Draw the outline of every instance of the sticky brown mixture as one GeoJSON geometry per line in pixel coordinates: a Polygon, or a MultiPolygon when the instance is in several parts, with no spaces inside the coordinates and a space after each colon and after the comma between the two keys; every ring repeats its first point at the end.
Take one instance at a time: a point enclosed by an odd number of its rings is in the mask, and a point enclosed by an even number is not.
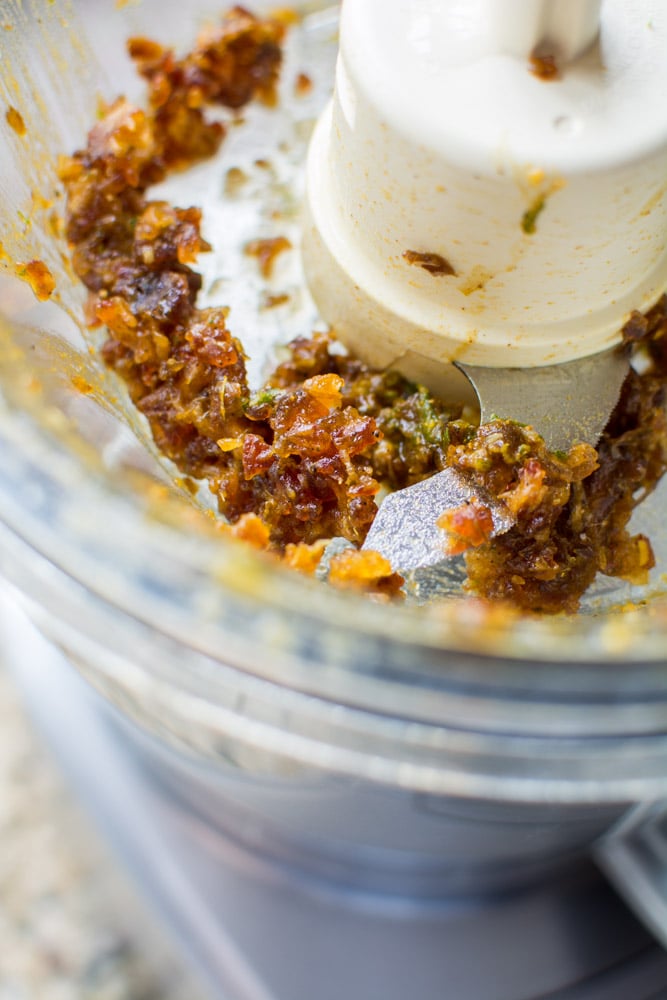
{"type": "Polygon", "coordinates": [[[464,442],[449,449],[448,462],[470,470],[476,480],[505,502],[517,520],[514,528],[478,547],[468,546],[466,560],[470,583],[479,594],[494,599],[508,599],[521,608],[546,612],[575,611],[581,596],[599,572],[638,584],[648,583],[648,574],[655,562],[649,538],[628,533],[628,522],[635,507],[654,489],[667,468],[667,421],[665,411],[667,376],[667,297],[663,297],[645,317],[635,313],[625,328],[626,341],[641,343],[646,369],[641,375],[631,369],[618,402],[596,450],[586,445],[575,445],[566,456],[548,451],[536,432],[509,421],[497,421],[480,427],[464,442]]]}
{"type": "MultiPolygon", "coordinates": [[[[519,607],[547,611],[572,610],[597,571],[643,581],[653,558],[648,540],[627,535],[627,521],[639,498],[653,487],[665,468],[667,432],[662,407],[667,359],[667,310],[664,301],[646,317],[633,316],[625,339],[641,344],[651,363],[646,375],[632,375],[598,450],[576,445],[567,456],[550,453],[537,433],[506,420],[476,428],[461,419],[461,407],[444,403],[393,372],[377,372],[332,348],[332,337],[319,334],[292,342],[289,354],[260,392],[249,391],[242,345],[228,329],[226,308],[198,309],[196,302],[202,279],[193,267],[199,253],[210,249],[200,234],[201,212],[147,199],[147,189],[170,173],[216,153],[226,126],[205,116],[207,103],[238,109],[251,99],[274,103],[285,19],[259,20],[238,6],[202,35],[194,51],[183,59],[149,39],[130,39],[129,50],[149,88],[148,111],[118,99],[91,130],[86,148],[60,163],[68,198],[66,229],[75,272],[88,289],[87,319],[91,327],[107,327],[103,358],[126,382],[132,400],[147,419],[158,448],[188,477],[207,480],[233,533],[252,545],[281,553],[290,567],[313,573],[329,538],[339,536],[361,545],[376,513],[375,497],[381,486],[398,490],[455,463],[506,503],[516,519],[514,529],[492,539],[483,509],[448,518],[457,551],[465,551],[471,584],[484,597],[512,600],[519,607]]],[[[350,552],[332,559],[330,579],[342,587],[356,585],[385,596],[396,593],[402,581],[376,552],[350,552]]]]}
{"type": "Polygon", "coordinates": [[[179,61],[171,51],[145,39],[131,39],[128,48],[149,83],[149,111],[145,111],[119,98],[90,132],[87,147],[61,163],[60,173],[68,194],[67,233],[74,269],[90,292],[87,310],[90,326],[103,325],[110,331],[102,356],[126,381],[133,401],[146,417],[158,446],[186,475],[208,479],[225,516],[233,522],[250,512],[258,515],[267,527],[274,548],[339,535],[361,543],[374,515],[378,482],[373,478],[367,454],[381,436],[373,419],[343,402],[340,377],[334,373],[304,375],[297,384],[251,394],[247,383],[243,348],[227,328],[225,308],[200,310],[195,303],[202,279],[191,267],[199,253],[209,248],[200,235],[200,212],[196,208],[178,209],[146,198],[146,189],[169,172],[213,154],[224,137],[224,125],[207,121],[202,107],[206,101],[236,108],[254,97],[272,103],[281,60],[282,23],[260,20],[235,7],[216,30],[207,31],[192,54],[179,61]]]}

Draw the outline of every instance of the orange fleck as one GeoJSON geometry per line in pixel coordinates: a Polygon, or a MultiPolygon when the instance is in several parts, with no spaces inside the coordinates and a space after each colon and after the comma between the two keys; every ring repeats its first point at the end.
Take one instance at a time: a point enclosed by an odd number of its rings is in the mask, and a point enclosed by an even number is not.
{"type": "Polygon", "coordinates": [[[16,273],[19,278],[26,280],[32,289],[38,300],[43,301],[49,299],[55,289],[55,280],[48,267],[41,260],[33,260],[27,263],[16,263],[16,273]]]}
{"type": "Polygon", "coordinates": [[[290,568],[309,575],[314,574],[320,562],[325,549],[328,543],[328,539],[321,539],[311,544],[303,543],[290,543],[285,547],[284,562],[290,568]]]}
{"type": "Polygon", "coordinates": [[[290,301],[290,295],[284,291],[283,293],[269,294],[263,296],[260,307],[263,310],[273,309],[285,304],[290,301]]]}
{"type": "Polygon", "coordinates": [[[445,547],[446,553],[451,556],[462,554],[468,549],[478,547],[485,543],[492,536],[494,528],[493,519],[490,509],[473,498],[471,501],[454,508],[446,510],[437,520],[437,525],[447,533],[448,537],[445,547]]]}
{"type": "Polygon", "coordinates": [[[77,391],[85,395],[91,395],[94,391],[94,387],[81,375],[76,374],[71,377],[71,383],[77,391]]]}
{"type": "Polygon", "coordinates": [[[342,402],[342,396],[341,391],[344,384],[344,379],[340,376],[333,373],[319,375],[306,379],[303,383],[303,389],[314,399],[321,404],[328,410],[339,408],[342,402]]]}
{"type": "Polygon", "coordinates": [[[342,589],[353,589],[370,593],[382,599],[401,596],[401,588],[404,581],[400,575],[393,572],[390,562],[377,551],[348,549],[333,557],[331,561],[328,580],[332,585],[342,589]]]}
{"type": "Polygon", "coordinates": [[[311,79],[307,74],[300,72],[295,79],[294,90],[296,96],[301,97],[305,96],[312,90],[313,84],[311,79]]]}
{"type": "Polygon", "coordinates": [[[549,82],[556,80],[560,78],[560,71],[555,56],[551,53],[540,54],[533,52],[529,58],[529,64],[530,72],[541,80],[549,82]]]}
{"type": "Polygon", "coordinates": [[[57,240],[63,238],[65,227],[64,219],[56,210],[50,213],[47,222],[47,226],[49,231],[53,238],[57,240]]]}
{"type": "Polygon", "coordinates": [[[12,106],[9,106],[5,114],[6,121],[13,130],[20,136],[26,135],[27,129],[24,119],[18,110],[12,106]]]}
{"type": "Polygon", "coordinates": [[[222,452],[229,452],[235,450],[243,446],[243,438],[222,438],[215,441],[222,452]]]}
{"type": "Polygon", "coordinates": [[[501,498],[514,516],[524,512],[529,513],[535,510],[544,500],[547,494],[546,471],[544,467],[537,459],[531,458],[526,463],[519,471],[518,482],[510,489],[501,494],[501,498]]]}
{"type": "Polygon", "coordinates": [[[371,550],[364,550],[348,549],[333,557],[331,563],[330,578],[331,582],[362,582],[374,580],[379,577],[391,574],[392,570],[390,562],[378,552],[371,550]]]}
{"type": "Polygon", "coordinates": [[[75,181],[83,175],[84,171],[84,167],[80,160],[68,156],[60,155],[57,162],[57,174],[60,180],[64,183],[70,183],[75,181]]]}
{"type": "Polygon", "coordinates": [[[293,7],[278,7],[269,11],[269,15],[271,19],[286,27],[292,26],[298,23],[300,19],[299,13],[293,7]]]}
{"type": "Polygon", "coordinates": [[[231,536],[247,543],[258,549],[266,549],[269,543],[270,535],[269,528],[261,519],[258,515],[251,513],[246,513],[239,518],[233,525],[227,526],[228,532],[231,536]]]}
{"type": "Polygon", "coordinates": [[[51,208],[53,204],[53,201],[48,199],[38,192],[32,192],[32,209],[33,213],[40,211],[45,211],[51,208]]]}
{"type": "Polygon", "coordinates": [[[136,330],[138,322],[125,300],[118,296],[93,302],[93,320],[91,326],[102,324],[106,326],[115,334],[120,337],[130,335],[136,330]]]}

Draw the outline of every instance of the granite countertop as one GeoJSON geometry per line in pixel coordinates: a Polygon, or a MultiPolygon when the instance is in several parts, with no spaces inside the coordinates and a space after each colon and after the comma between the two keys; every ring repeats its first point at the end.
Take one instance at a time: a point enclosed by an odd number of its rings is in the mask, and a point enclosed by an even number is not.
{"type": "Polygon", "coordinates": [[[205,1000],[204,990],[180,967],[173,950],[89,825],[28,722],[8,676],[0,664],[0,1000],[205,1000]]]}

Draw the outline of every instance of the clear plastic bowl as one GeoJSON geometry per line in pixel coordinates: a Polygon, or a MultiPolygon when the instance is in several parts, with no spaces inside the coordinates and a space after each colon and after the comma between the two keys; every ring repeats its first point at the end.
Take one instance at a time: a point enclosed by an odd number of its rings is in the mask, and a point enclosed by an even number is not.
{"type": "MultiPolygon", "coordinates": [[[[423,894],[523,884],[587,851],[633,805],[667,796],[667,543],[663,487],[639,510],[637,523],[653,540],[659,564],[647,589],[600,582],[576,617],[508,619],[485,612],[474,600],[453,598],[427,607],[380,605],[290,573],[270,559],[216,533],[203,489],[195,499],[172,471],[159,464],[144,428],[116,381],[104,370],[80,321],[83,293],[70,275],[51,220],[56,155],[81,146],[99,94],[141,93],[122,54],[127,35],[144,33],[181,44],[220,4],[146,0],[139,6],[91,2],[46,4],[34,0],[13,12],[14,30],[3,32],[3,102],[19,107],[28,128],[24,138],[5,127],[1,189],[3,264],[41,258],[57,277],[57,301],[37,306],[25,283],[3,278],[0,360],[1,412],[0,569],[40,627],[133,727],[172,756],[174,781],[184,760],[220,776],[235,775],[235,801],[252,815],[263,844],[325,872],[332,863],[345,880],[423,894]],[[315,791],[325,781],[336,785],[336,810],[323,809],[315,791]],[[286,792],[299,787],[299,808],[286,792]]],[[[174,196],[210,207],[218,232],[228,210],[220,196],[226,169],[243,162],[252,174],[255,194],[207,265],[207,296],[231,304],[233,329],[259,358],[276,342],[309,330],[315,316],[304,292],[289,315],[256,322],[258,285],[236,280],[245,264],[241,247],[279,202],[282,227],[297,239],[299,174],[310,126],[329,89],[335,50],[335,9],[309,3],[290,43],[282,110],[251,110],[216,162],[178,180],[174,196]],[[288,96],[295,68],[308,71],[317,86],[300,104],[288,96]],[[255,165],[263,157],[275,160],[273,173],[255,165]]],[[[284,280],[299,284],[298,258],[284,280]]],[[[196,785],[182,778],[184,802],[196,785]]]]}

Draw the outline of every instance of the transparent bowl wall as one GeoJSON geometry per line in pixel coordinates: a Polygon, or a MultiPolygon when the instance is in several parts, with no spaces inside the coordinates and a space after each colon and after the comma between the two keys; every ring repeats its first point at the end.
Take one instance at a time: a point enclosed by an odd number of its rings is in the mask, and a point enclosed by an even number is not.
{"type": "MultiPolygon", "coordinates": [[[[2,222],[3,268],[0,373],[1,389],[0,568],[35,620],[150,744],[190,765],[286,789],[327,779],[385,803],[364,826],[351,808],[332,839],[387,845],[390,814],[403,816],[398,845],[420,847],[409,833],[414,802],[457,802],[460,809],[500,808],[550,831],[541,844],[546,855],[563,836],[569,845],[588,843],[632,802],[658,798],[667,792],[667,641],[665,489],[661,488],[638,512],[635,526],[651,535],[659,563],[647,588],[634,588],[604,579],[589,593],[579,616],[523,619],[488,613],[474,600],[453,597],[428,607],[381,605],[301,577],[216,532],[205,487],[193,498],[177,475],[156,457],[145,427],[95,353],[101,339],[81,326],[83,291],[70,274],[50,215],[63,208],[54,166],[57,155],[81,147],[101,96],[142,95],[123,51],[126,36],[141,33],[184,46],[201,23],[217,15],[219,3],[158,0],[114,6],[102,1],[46,4],[33,0],[10,14],[15,27],[3,32],[3,102],[18,107],[28,125],[25,137],[3,127],[2,222]],[[54,302],[38,305],[26,285],[12,277],[14,262],[44,259],[58,280],[54,302]],[[568,816],[580,821],[577,834],[561,832],[568,816]]],[[[310,330],[317,318],[301,282],[296,252],[281,277],[294,291],[291,311],[257,315],[260,287],[241,251],[245,241],[266,229],[278,204],[278,230],[297,242],[301,170],[310,128],[330,89],[335,55],[336,9],[305,3],[302,24],[291,33],[281,110],[249,109],[244,126],[234,127],[219,159],[179,178],[166,190],[180,203],[204,204],[213,253],[203,264],[206,301],[232,302],[231,328],[247,344],[254,379],[276,343],[310,330]],[[229,166],[245,165],[253,179],[248,204],[236,198],[232,211],[221,194],[229,166]],[[293,98],[293,80],[300,68],[311,74],[316,86],[307,98],[293,98]]],[[[283,822],[325,835],[316,804],[283,822]]],[[[480,864],[501,850],[492,833],[475,848],[480,864]]],[[[250,809],[265,808],[250,796],[250,809]]]]}

